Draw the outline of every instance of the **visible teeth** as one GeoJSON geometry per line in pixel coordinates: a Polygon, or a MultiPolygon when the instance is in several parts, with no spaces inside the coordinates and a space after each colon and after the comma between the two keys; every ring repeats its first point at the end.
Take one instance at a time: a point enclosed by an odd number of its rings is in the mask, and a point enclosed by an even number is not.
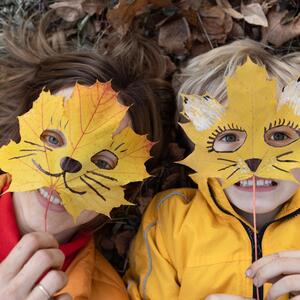
{"type": "MultiPolygon", "coordinates": [[[[272,180],[268,180],[261,179],[257,180],[256,181],[256,186],[259,187],[265,187],[272,186],[272,180]]],[[[241,187],[252,187],[253,185],[253,180],[251,179],[247,180],[241,180],[239,183],[241,187]]]]}
{"type": "Polygon", "coordinates": [[[47,200],[49,200],[49,196],[50,198],[50,202],[54,204],[55,205],[62,205],[62,204],[61,200],[57,197],[53,195],[51,195],[51,198],[49,193],[46,189],[42,188],[40,189],[38,189],[39,193],[47,200]]]}

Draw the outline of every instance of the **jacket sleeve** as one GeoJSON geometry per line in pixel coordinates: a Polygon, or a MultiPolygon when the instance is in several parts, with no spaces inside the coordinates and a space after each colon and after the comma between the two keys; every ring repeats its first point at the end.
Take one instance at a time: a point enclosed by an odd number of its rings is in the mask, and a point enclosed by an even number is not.
{"type": "Polygon", "coordinates": [[[160,213],[160,206],[166,199],[173,201],[174,196],[171,192],[169,195],[159,195],[152,200],[144,215],[140,228],[131,247],[129,261],[130,265],[125,277],[128,292],[131,300],[141,299],[146,300],[177,299],[180,291],[173,253],[172,220],[173,213],[169,208],[165,209],[163,214],[160,213]]]}

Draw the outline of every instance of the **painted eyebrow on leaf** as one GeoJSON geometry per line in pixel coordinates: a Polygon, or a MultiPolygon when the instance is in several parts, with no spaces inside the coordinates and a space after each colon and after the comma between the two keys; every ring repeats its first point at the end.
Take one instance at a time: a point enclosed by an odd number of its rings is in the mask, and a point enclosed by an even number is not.
{"type": "Polygon", "coordinates": [[[124,142],[120,144],[113,150],[116,151],[120,148],[120,147],[124,145],[125,143],[124,142]]]}
{"type": "Polygon", "coordinates": [[[292,129],[299,129],[299,128],[298,124],[293,123],[295,122],[290,121],[286,122],[288,121],[285,119],[281,119],[280,117],[280,119],[273,121],[275,122],[270,122],[268,128],[266,127],[264,127],[264,132],[265,132],[273,128],[279,127],[282,126],[287,126],[291,128],[292,129]]]}

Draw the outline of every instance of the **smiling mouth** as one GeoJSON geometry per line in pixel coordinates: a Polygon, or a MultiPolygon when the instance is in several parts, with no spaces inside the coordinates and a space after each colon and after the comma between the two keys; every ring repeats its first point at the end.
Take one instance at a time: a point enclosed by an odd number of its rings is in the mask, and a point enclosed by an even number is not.
{"type": "Polygon", "coordinates": [[[68,184],[66,178],[66,173],[68,173],[64,171],[60,173],[51,173],[44,169],[43,169],[41,165],[37,163],[33,158],[32,161],[32,162],[36,168],[44,174],[48,176],[54,177],[58,177],[63,176],[64,183],[65,187],[73,193],[82,195],[86,193],[86,191],[77,191],[71,188],[68,184]]]}
{"type": "Polygon", "coordinates": [[[54,191],[50,191],[49,188],[41,188],[37,190],[45,199],[50,201],[52,204],[57,205],[63,206],[63,204],[60,197],[59,198],[59,194],[54,191]]]}
{"type": "MultiPolygon", "coordinates": [[[[266,188],[275,187],[279,184],[278,183],[270,179],[255,177],[255,187],[258,188],[266,188]]],[[[241,188],[252,189],[254,184],[253,183],[253,178],[249,178],[251,179],[242,180],[234,184],[236,186],[241,188]]]]}

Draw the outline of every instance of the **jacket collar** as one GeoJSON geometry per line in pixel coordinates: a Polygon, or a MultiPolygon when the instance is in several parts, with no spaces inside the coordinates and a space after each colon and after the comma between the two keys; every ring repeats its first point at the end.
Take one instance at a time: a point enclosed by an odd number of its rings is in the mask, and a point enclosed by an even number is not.
{"type": "MultiPolygon", "coordinates": [[[[211,178],[207,179],[200,180],[199,184],[199,189],[204,195],[206,199],[208,199],[209,204],[216,214],[220,215],[227,218],[233,216],[241,221],[253,229],[253,226],[249,223],[236,212],[233,208],[223,189],[220,184],[216,178],[211,178]]],[[[295,212],[300,209],[300,190],[299,188],[291,199],[285,203],[283,207],[276,217],[274,221],[283,218],[287,217],[295,212]]]]}
{"type": "MultiPolygon", "coordinates": [[[[13,247],[17,244],[21,237],[17,224],[14,209],[12,197],[12,193],[9,192],[2,194],[4,192],[8,189],[10,181],[10,176],[6,175],[0,175],[0,227],[3,230],[0,230],[0,262],[9,254],[13,247]]],[[[70,242],[62,244],[59,247],[65,255],[65,261],[62,270],[66,270],[79,251],[87,245],[91,238],[91,235],[88,233],[82,232],[73,237],[73,238],[70,242]]]]}

